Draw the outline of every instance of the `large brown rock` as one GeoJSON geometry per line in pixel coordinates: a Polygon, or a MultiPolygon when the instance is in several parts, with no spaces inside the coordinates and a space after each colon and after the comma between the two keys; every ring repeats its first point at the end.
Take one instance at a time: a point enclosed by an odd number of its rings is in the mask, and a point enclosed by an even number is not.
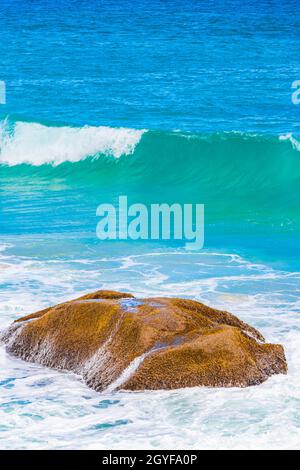
{"type": "Polygon", "coordinates": [[[75,300],[58,305],[17,320],[2,336],[8,351],[14,355],[27,361],[39,363],[52,368],[68,370],[81,375],[88,385],[96,390],[112,390],[120,388],[131,390],[156,389],[170,389],[195,386],[228,387],[235,386],[242,387],[259,384],[273,374],[286,373],[287,367],[283,347],[276,344],[266,344],[262,335],[256,330],[229,313],[210,308],[196,301],[174,298],[161,298],[137,299],[129,294],[110,291],[99,291],[75,300]]]}

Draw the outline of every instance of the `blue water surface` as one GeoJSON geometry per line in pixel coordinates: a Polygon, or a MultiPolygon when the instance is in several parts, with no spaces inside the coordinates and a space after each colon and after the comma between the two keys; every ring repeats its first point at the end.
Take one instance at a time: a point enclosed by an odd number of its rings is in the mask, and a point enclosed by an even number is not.
{"type": "Polygon", "coordinates": [[[23,0],[2,0],[0,7],[0,79],[7,82],[7,105],[0,107],[1,116],[10,115],[18,119],[50,123],[62,123],[82,126],[86,124],[134,127],[138,128],[212,131],[237,130],[274,133],[299,129],[299,108],[291,103],[291,83],[300,78],[299,52],[300,38],[298,32],[300,9],[298,0],[253,0],[249,1],[227,0],[204,1],[164,0],[141,1],[119,0],[42,0],[38,2],[23,0]]]}
{"type": "MultiPolygon", "coordinates": [[[[135,293],[136,299],[151,297],[187,297],[230,312],[259,329],[269,342],[283,344],[289,366],[288,376],[276,375],[260,386],[243,389],[193,389],[132,393],[106,391],[101,394],[87,388],[78,376],[49,369],[11,357],[0,346],[0,449],[98,449],[127,448],[182,449],[299,448],[300,436],[300,321],[300,252],[300,152],[299,127],[300,107],[292,103],[292,83],[300,78],[300,6],[298,0],[102,0],[0,0],[0,81],[6,82],[7,103],[0,106],[0,331],[19,317],[100,289],[135,293]],[[127,195],[129,203],[205,204],[205,248],[198,252],[187,252],[184,240],[100,241],[96,236],[96,207],[101,203],[118,204],[118,195],[127,195]]],[[[137,313],[140,300],[122,301],[130,314],[137,313]]]]}

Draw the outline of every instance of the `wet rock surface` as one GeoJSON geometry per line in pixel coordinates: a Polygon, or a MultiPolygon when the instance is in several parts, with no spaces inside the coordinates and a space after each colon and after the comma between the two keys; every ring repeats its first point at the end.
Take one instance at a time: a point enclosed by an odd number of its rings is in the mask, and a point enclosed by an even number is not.
{"type": "Polygon", "coordinates": [[[19,319],[1,336],[8,352],[27,361],[34,362],[53,368],[72,371],[81,375],[87,384],[97,391],[122,389],[133,390],[158,389],[171,389],[196,386],[221,387],[242,387],[260,384],[273,374],[287,373],[287,365],[282,345],[265,343],[263,336],[255,329],[227,312],[213,309],[193,300],[170,298],[152,298],[138,299],[130,294],[111,291],[98,291],[68,302],[66,302],[19,319]]]}

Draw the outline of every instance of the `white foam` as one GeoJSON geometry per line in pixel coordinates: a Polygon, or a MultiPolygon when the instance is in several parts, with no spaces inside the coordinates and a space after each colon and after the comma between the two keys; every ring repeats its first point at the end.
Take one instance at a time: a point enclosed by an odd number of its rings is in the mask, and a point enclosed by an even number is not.
{"type": "Polygon", "coordinates": [[[300,142],[295,139],[292,134],[293,133],[287,133],[289,134],[281,135],[279,136],[279,140],[284,141],[289,141],[292,145],[295,150],[300,151],[300,142]]]}
{"type": "Polygon", "coordinates": [[[111,392],[119,388],[123,385],[128,381],[130,377],[132,377],[142,363],[145,359],[152,351],[147,351],[147,352],[135,358],[129,365],[122,373],[113,383],[109,385],[106,391],[111,392]]]}
{"type": "MultiPolygon", "coordinates": [[[[169,251],[145,253],[138,255],[99,258],[98,252],[89,259],[69,259],[39,260],[13,255],[11,247],[8,253],[1,252],[0,259],[7,268],[0,270],[1,295],[0,316],[0,328],[6,327],[16,318],[42,308],[102,288],[133,292],[139,297],[166,296],[192,297],[217,308],[228,310],[260,330],[268,342],[282,343],[285,348],[289,369],[288,375],[274,376],[261,385],[247,388],[216,389],[198,388],[167,391],[128,392],[124,391],[98,393],[88,388],[81,379],[73,374],[59,372],[13,358],[0,345],[0,449],[70,449],[74,448],[91,449],[145,448],[154,449],[237,449],[241,448],[278,449],[299,448],[300,436],[300,358],[299,297],[300,273],[279,271],[267,266],[259,266],[235,255],[208,252],[194,253],[169,251]],[[155,284],[151,281],[158,278],[160,282],[155,284]]],[[[140,356],[126,371],[126,377],[120,375],[111,387],[120,389],[145,358],[140,356]]],[[[91,357],[89,368],[93,370],[93,361],[102,361],[104,357],[91,357]]]]}
{"type": "Polygon", "coordinates": [[[127,155],[132,153],[139,142],[145,130],[140,130],[125,128],[113,128],[101,126],[97,127],[85,126],[81,128],[69,127],[49,127],[36,123],[17,122],[11,130],[6,120],[0,123],[0,162],[12,166],[24,163],[38,166],[44,164],[58,165],[64,162],[77,162],[90,156],[95,157],[101,154],[108,155],[118,158],[122,155],[127,155]]]}

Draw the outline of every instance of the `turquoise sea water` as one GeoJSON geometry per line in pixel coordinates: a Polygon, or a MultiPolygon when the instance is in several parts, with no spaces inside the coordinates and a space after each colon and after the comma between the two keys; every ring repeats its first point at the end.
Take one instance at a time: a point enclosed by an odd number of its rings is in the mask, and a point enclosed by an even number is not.
{"type": "Polygon", "coordinates": [[[142,393],[106,392],[100,395],[88,389],[77,377],[52,371],[8,357],[0,348],[0,448],[187,448],[296,447],[300,446],[299,367],[300,322],[299,213],[300,153],[299,108],[291,103],[291,83],[300,78],[298,26],[300,11],[297,1],[153,1],[40,1],[2,0],[0,7],[0,79],[7,83],[7,105],[0,105],[0,326],[1,330],[19,316],[99,288],[125,290],[140,295],[183,296],[198,299],[213,306],[229,310],[262,331],[267,340],[285,344],[290,374],[274,377],[261,386],[242,390],[217,390],[202,389],[142,393]],[[200,253],[188,253],[180,242],[100,242],[96,236],[96,207],[102,203],[116,203],[120,194],[128,196],[129,203],[205,203],[205,247],[200,253]]]}

